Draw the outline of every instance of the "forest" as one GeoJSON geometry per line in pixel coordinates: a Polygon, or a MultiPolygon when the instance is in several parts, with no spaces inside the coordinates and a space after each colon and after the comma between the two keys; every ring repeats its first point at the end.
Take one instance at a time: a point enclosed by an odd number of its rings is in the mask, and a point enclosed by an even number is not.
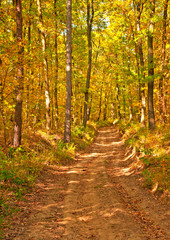
{"type": "Polygon", "coordinates": [[[169,27],[169,17],[168,0],[117,0],[113,1],[105,0],[60,0],[0,0],[0,146],[0,206],[0,219],[11,214],[9,197],[11,193],[14,199],[20,197],[31,188],[47,162],[48,164],[73,161],[76,151],[84,149],[92,143],[98,128],[102,126],[109,126],[114,124],[119,130],[127,147],[134,149],[136,155],[144,165],[143,174],[145,181],[145,187],[154,188],[163,194],[169,190],[169,179],[168,175],[169,163],[169,135],[168,131],[169,115],[169,60],[168,51],[170,47],[168,41],[169,27]]]}

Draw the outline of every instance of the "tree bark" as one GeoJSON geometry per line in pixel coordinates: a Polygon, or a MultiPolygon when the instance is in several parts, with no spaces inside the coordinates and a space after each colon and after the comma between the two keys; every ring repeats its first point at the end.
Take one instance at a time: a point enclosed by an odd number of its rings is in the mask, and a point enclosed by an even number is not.
{"type": "Polygon", "coordinates": [[[125,92],[125,84],[123,84],[123,112],[124,120],[126,120],[126,105],[125,92]]]}
{"type": "Polygon", "coordinates": [[[42,11],[41,4],[41,0],[37,0],[38,11],[39,19],[39,28],[41,35],[42,47],[43,59],[45,70],[45,76],[44,74],[45,82],[45,90],[46,108],[46,129],[49,131],[51,127],[51,123],[50,108],[50,99],[49,84],[48,67],[48,63],[46,51],[46,37],[44,28],[43,24],[42,11]]]}
{"type": "Polygon", "coordinates": [[[150,2],[151,6],[150,20],[148,32],[148,75],[149,79],[148,84],[148,117],[149,129],[154,129],[155,127],[155,122],[154,107],[153,98],[154,80],[154,69],[153,52],[153,38],[154,24],[153,19],[155,11],[155,0],[151,0],[150,2]]]}
{"type": "Polygon", "coordinates": [[[103,118],[104,121],[106,121],[107,117],[107,105],[108,107],[107,103],[108,99],[106,98],[108,97],[106,92],[105,91],[105,96],[104,105],[103,118]]]}
{"type": "MultiPolygon", "coordinates": [[[[141,118],[140,120],[141,124],[141,128],[145,128],[146,124],[145,118],[146,114],[146,105],[145,88],[145,84],[144,79],[145,81],[144,66],[143,48],[142,43],[142,38],[140,37],[137,43],[139,53],[140,63],[141,82],[141,114],[141,118]]],[[[137,30],[140,35],[141,29],[140,20],[143,9],[143,3],[142,5],[140,1],[137,5],[137,30]]]]}
{"type": "MultiPolygon", "coordinates": [[[[120,106],[120,99],[119,101],[120,93],[119,85],[117,82],[116,87],[116,92],[117,106],[117,111],[119,120],[121,120],[122,116],[121,117],[120,106]]],[[[117,80],[118,80],[118,79],[117,78],[117,80]]]]}
{"type": "MultiPolygon", "coordinates": [[[[128,93],[129,97],[128,95],[129,101],[129,121],[131,122],[133,119],[133,105],[132,98],[131,89],[129,85],[128,93]]],[[[129,70],[130,72],[130,68],[129,66],[129,70]]]]}
{"type": "Polygon", "coordinates": [[[16,93],[16,97],[15,116],[14,137],[13,143],[14,147],[19,147],[21,144],[22,124],[22,105],[23,99],[22,101],[23,83],[24,72],[23,65],[23,60],[24,48],[22,42],[22,7],[21,0],[16,0],[16,18],[17,30],[16,34],[18,47],[18,57],[17,76],[17,85],[15,89],[16,93]]]}
{"type": "Polygon", "coordinates": [[[56,23],[55,21],[55,88],[54,92],[55,96],[55,123],[57,129],[58,123],[58,23],[57,16],[58,18],[56,3],[57,5],[57,0],[54,0],[54,5],[55,19],[56,23]]]}
{"type": "Polygon", "coordinates": [[[167,25],[167,16],[168,4],[168,0],[165,0],[164,5],[163,25],[162,42],[162,61],[161,72],[162,70],[161,76],[159,80],[159,102],[160,120],[162,124],[162,122],[164,123],[166,122],[165,109],[165,102],[164,93],[164,89],[165,73],[164,73],[166,66],[166,51],[167,33],[166,29],[167,25]]]}
{"type": "MultiPolygon", "coordinates": [[[[30,76],[32,72],[31,67],[31,55],[30,57],[31,48],[30,50],[31,44],[31,17],[29,17],[28,28],[28,54],[29,58],[28,63],[28,71],[27,69],[29,76],[30,76]]],[[[27,90],[26,95],[26,121],[28,127],[29,121],[30,107],[29,103],[30,103],[30,78],[27,82],[26,87],[26,92],[27,90]]],[[[32,4],[32,0],[30,0],[29,9],[29,13],[31,12],[32,4]]]]}
{"type": "MultiPolygon", "coordinates": [[[[3,124],[4,136],[4,143],[6,148],[7,138],[7,137],[6,130],[7,130],[6,125],[6,115],[4,109],[5,111],[4,106],[4,92],[6,81],[7,76],[8,72],[8,68],[7,68],[4,79],[2,77],[0,84],[0,112],[2,119],[3,124]]],[[[0,60],[0,67],[3,67],[1,66],[2,64],[2,62],[0,60]]]]}
{"type": "Polygon", "coordinates": [[[111,117],[112,121],[114,118],[114,114],[115,116],[114,111],[115,107],[114,107],[116,104],[116,103],[115,104],[114,106],[114,102],[115,102],[116,102],[117,101],[114,101],[113,91],[113,77],[110,78],[112,78],[111,83],[111,117]]]}
{"type": "Polygon", "coordinates": [[[99,114],[97,120],[98,122],[100,119],[101,113],[102,99],[103,86],[103,82],[102,82],[100,91],[100,95],[99,108],[99,114]]]}
{"type": "Polygon", "coordinates": [[[85,128],[87,123],[88,117],[88,106],[89,92],[90,84],[91,72],[92,54],[92,41],[91,37],[92,29],[93,19],[94,15],[93,0],[91,2],[91,3],[87,0],[87,29],[88,47],[88,67],[87,71],[86,88],[85,94],[84,111],[84,115],[83,124],[85,128]]]}
{"type": "Polygon", "coordinates": [[[66,53],[66,103],[65,122],[65,126],[64,137],[64,141],[68,143],[71,141],[71,102],[72,86],[71,82],[72,74],[72,0],[67,0],[67,34],[66,53]]]}
{"type": "Polygon", "coordinates": [[[90,118],[91,113],[92,105],[93,96],[91,92],[89,107],[88,112],[87,116],[88,116],[87,120],[91,119],[90,118]]]}

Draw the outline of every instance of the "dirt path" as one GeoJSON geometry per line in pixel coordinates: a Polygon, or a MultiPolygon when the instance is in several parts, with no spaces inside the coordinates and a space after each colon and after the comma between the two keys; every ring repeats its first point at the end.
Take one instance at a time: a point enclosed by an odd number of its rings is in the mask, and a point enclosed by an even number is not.
{"type": "Polygon", "coordinates": [[[30,213],[30,202],[23,206],[23,214],[19,219],[15,219],[15,223],[8,233],[5,239],[12,240],[51,240],[55,239],[74,240],[117,240],[123,240],[168,239],[168,233],[168,227],[170,222],[168,218],[168,211],[167,207],[162,205],[147,191],[143,189],[139,180],[138,172],[135,167],[130,153],[126,156],[125,151],[125,147],[121,141],[117,130],[113,127],[107,127],[101,129],[95,141],[92,145],[88,153],[78,156],[77,163],[74,167],[66,168],[51,168],[41,180],[37,183],[36,190],[37,193],[32,196],[28,196],[28,201],[32,198],[32,205],[30,213]]]}

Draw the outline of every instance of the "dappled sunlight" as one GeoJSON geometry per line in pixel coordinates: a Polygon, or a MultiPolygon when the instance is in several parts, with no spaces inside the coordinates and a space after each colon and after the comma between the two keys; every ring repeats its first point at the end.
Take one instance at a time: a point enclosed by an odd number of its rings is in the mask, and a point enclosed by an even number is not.
{"type": "Polygon", "coordinates": [[[127,212],[123,209],[119,207],[120,208],[116,207],[115,208],[111,208],[110,210],[110,208],[105,210],[101,212],[100,211],[100,216],[105,217],[103,218],[108,218],[114,216],[118,215],[117,216],[121,215],[122,218],[122,214],[127,214],[127,212]]]}
{"type": "Polygon", "coordinates": [[[108,141],[113,140],[117,140],[118,138],[118,136],[113,136],[115,137],[111,136],[109,137],[108,135],[106,138],[102,136],[100,137],[98,137],[97,141],[101,140],[105,141],[108,140],[106,141],[110,140],[108,141]]]}
{"type": "MultiPolygon", "coordinates": [[[[115,134],[118,134],[117,131],[114,131],[114,134],[107,129],[102,130],[98,131],[103,134],[107,133],[106,137],[101,136],[97,138],[97,140],[93,145],[93,151],[87,154],[82,154],[80,158],[84,160],[84,164],[91,159],[93,159],[93,161],[97,161],[98,165],[96,171],[91,172],[91,176],[96,176],[100,171],[101,173],[105,171],[105,166],[102,162],[109,161],[114,161],[115,165],[113,170],[112,168],[112,175],[119,176],[129,176],[135,173],[137,168],[134,162],[130,165],[126,166],[121,165],[124,163],[128,164],[128,160],[132,159],[135,155],[136,154],[136,150],[134,149],[130,152],[128,156],[124,157],[124,152],[123,154],[121,148],[124,144],[124,142],[118,140],[117,135],[115,138],[115,134]],[[99,165],[100,163],[101,161],[101,165],[99,165]]],[[[69,171],[68,170],[68,174],[78,174],[76,175],[82,174],[83,170],[85,172],[89,169],[87,168],[83,169],[80,162],[80,166],[78,165],[76,169],[69,171]]],[[[83,181],[89,182],[92,180],[91,179],[87,179],[83,181]]],[[[77,182],[71,182],[77,184],[79,183],[77,182]]]]}
{"type": "Polygon", "coordinates": [[[81,222],[82,221],[87,222],[94,219],[93,218],[92,216],[83,216],[78,218],[81,222]]]}
{"type": "Polygon", "coordinates": [[[101,155],[102,155],[102,153],[98,153],[95,152],[87,154],[86,155],[82,155],[81,158],[86,158],[93,157],[97,157],[101,155]]]}
{"type": "Polygon", "coordinates": [[[75,170],[71,170],[66,173],[68,174],[80,174],[79,169],[75,170]]]}
{"type": "Polygon", "coordinates": [[[50,209],[51,208],[56,208],[57,207],[57,203],[55,203],[51,204],[53,203],[47,205],[41,206],[40,205],[37,209],[42,211],[46,211],[50,209]]]}
{"type": "Polygon", "coordinates": [[[86,182],[93,182],[93,179],[84,179],[81,181],[86,182]]]}
{"type": "Polygon", "coordinates": [[[136,170],[131,167],[127,167],[129,168],[124,168],[120,170],[120,172],[116,175],[119,176],[123,175],[128,176],[132,175],[135,171],[136,170]]]}
{"type": "Polygon", "coordinates": [[[81,181],[69,181],[68,184],[77,184],[81,181]]]}
{"type": "Polygon", "coordinates": [[[135,148],[131,151],[133,152],[125,158],[121,160],[124,162],[134,157],[136,153],[136,149],[135,148]]]}
{"type": "Polygon", "coordinates": [[[105,144],[107,143],[95,143],[95,145],[102,147],[109,147],[107,146],[111,147],[109,146],[119,145],[123,145],[124,144],[123,141],[119,141],[117,142],[112,142],[105,144]]]}
{"type": "Polygon", "coordinates": [[[137,174],[139,172],[136,170],[140,170],[142,166],[142,165],[137,162],[132,162],[134,163],[131,163],[128,167],[120,166],[115,167],[111,169],[110,168],[111,175],[116,177],[125,176],[129,176],[133,174],[137,174]]]}
{"type": "MultiPolygon", "coordinates": [[[[114,216],[117,216],[118,218],[123,215],[127,215],[127,213],[120,205],[120,203],[116,203],[118,204],[114,204],[114,206],[111,206],[107,208],[104,208],[104,210],[100,210],[99,209],[100,205],[98,203],[97,205],[95,204],[90,206],[77,209],[72,210],[71,212],[69,211],[67,212],[73,216],[66,217],[62,223],[62,224],[70,222],[75,222],[82,221],[87,222],[92,221],[97,218],[96,217],[100,216],[100,218],[110,218],[114,216]]],[[[102,208],[103,209],[103,206],[102,208]]]]}

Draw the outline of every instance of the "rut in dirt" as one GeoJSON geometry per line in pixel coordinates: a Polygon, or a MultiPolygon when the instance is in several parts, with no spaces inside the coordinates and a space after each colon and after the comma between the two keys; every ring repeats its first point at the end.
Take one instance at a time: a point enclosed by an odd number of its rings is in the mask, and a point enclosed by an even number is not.
{"type": "Polygon", "coordinates": [[[98,135],[87,153],[79,155],[76,161],[76,165],[71,167],[50,167],[37,183],[35,191],[27,200],[28,203],[23,207],[23,214],[20,219],[16,219],[12,227],[6,235],[5,240],[82,240],[149,240],[159,239],[163,240],[168,239],[169,234],[168,229],[170,223],[167,206],[160,203],[146,190],[142,186],[140,182],[140,169],[136,166],[132,151],[128,153],[123,142],[122,142],[118,131],[113,127],[104,127],[99,130],[98,135]]]}

